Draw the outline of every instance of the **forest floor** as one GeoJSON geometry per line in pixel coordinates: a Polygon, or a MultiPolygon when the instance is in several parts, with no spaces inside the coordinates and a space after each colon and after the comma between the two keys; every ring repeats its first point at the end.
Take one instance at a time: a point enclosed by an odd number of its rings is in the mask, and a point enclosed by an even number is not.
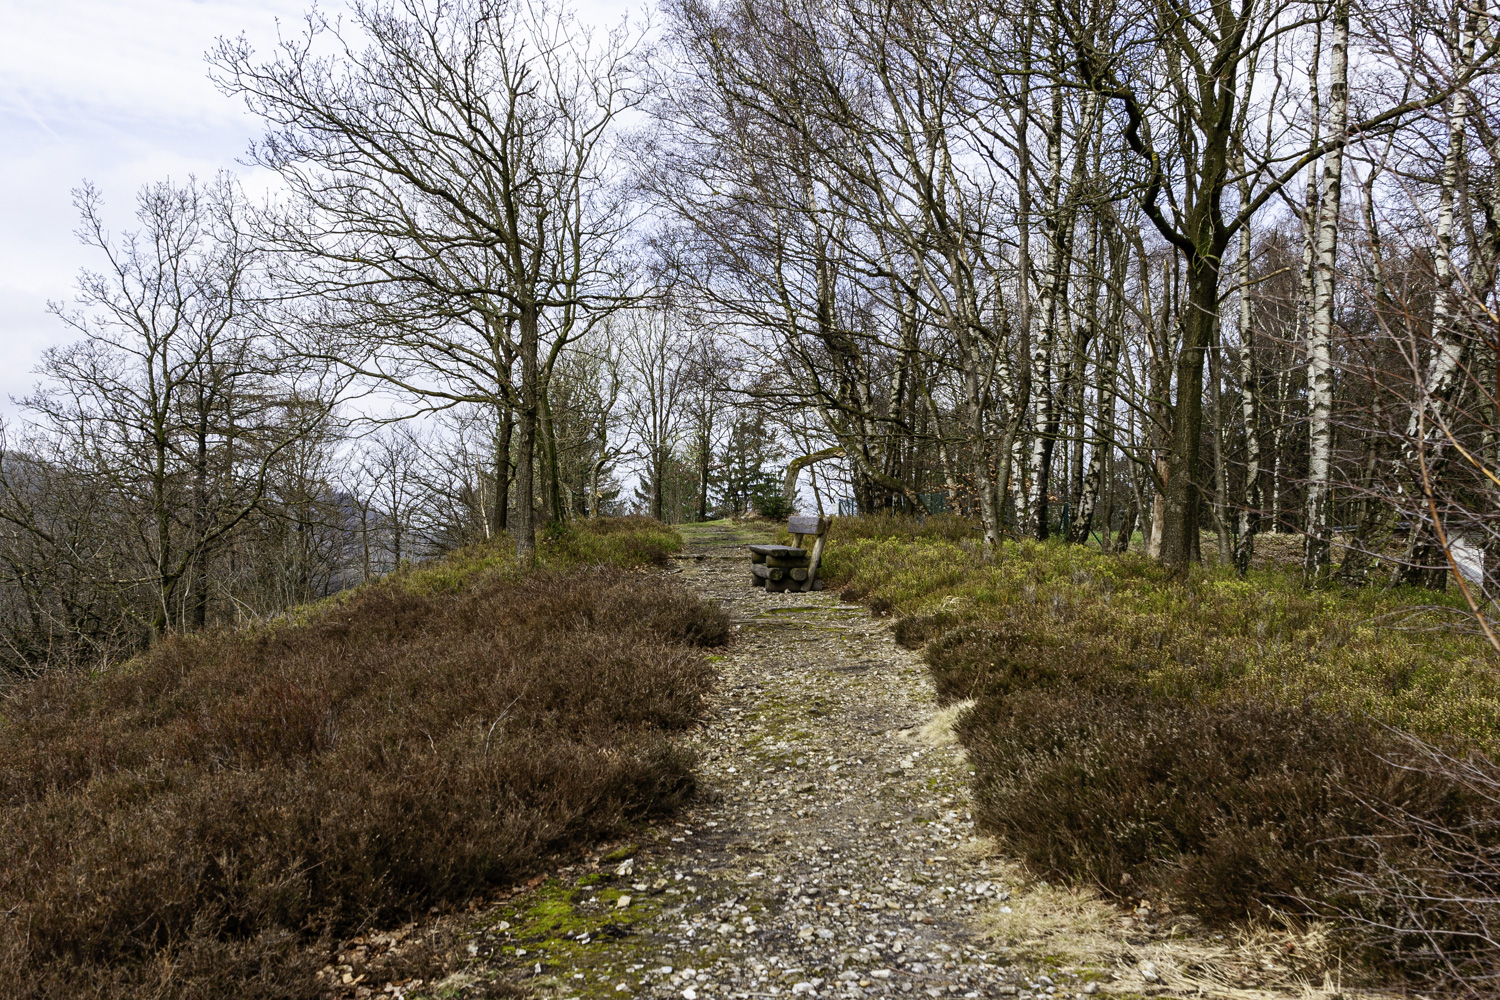
{"type": "MultiPolygon", "coordinates": [[[[1319,951],[1319,931],[1263,927],[1225,936],[1200,931],[1191,917],[1142,906],[1132,913],[1085,893],[1030,880],[974,827],[967,805],[968,764],[948,729],[955,710],[939,711],[921,656],[894,643],[887,623],[832,592],[771,594],[749,585],[744,543],[763,539],[751,528],[720,523],[681,527],[687,545],[670,571],[732,613],[735,639],[716,661],[720,681],[704,724],[693,734],[705,787],[693,805],[668,822],[459,918],[468,958],[441,983],[386,984],[385,996],[456,997],[513,989],[556,1000],[641,997],[716,1000],[892,997],[1211,996],[1236,998],[1340,995],[1335,962],[1319,951]]],[[[381,995],[373,984],[349,995],[381,995]]]]}

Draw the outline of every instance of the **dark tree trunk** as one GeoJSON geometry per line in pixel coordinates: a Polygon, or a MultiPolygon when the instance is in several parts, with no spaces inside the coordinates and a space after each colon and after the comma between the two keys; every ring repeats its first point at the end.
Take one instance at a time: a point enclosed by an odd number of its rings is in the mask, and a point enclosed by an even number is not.
{"type": "Polygon", "coordinates": [[[536,305],[527,303],[520,311],[520,350],[522,374],[519,413],[519,435],[516,459],[516,485],[514,534],[518,562],[525,567],[533,566],[535,559],[536,510],[535,505],[535,462],[538,415],[538,311],[536,305]]]}
{"type": "Polygon", "coordinates": [[[566,520],[567,512],[562,502],[558,459],[552,413],[547,391],[543,389],[538,392],[539,420],[546,489],[544,496],[545,519],[549,522],[566,520]]]}
{"type": "Polygon", "coordinates": [[[497,425],[494,452],[494,494],[490,515],[492,536],[496,537],[508,531],[509,497],[513,473],[513,467],[510,454],[515,422],[514,408],[507,404],[501,408],[500,418],[497,425]]]}
{"type": "Polygon", "coordinates": [[[1177,362],[1177,394],[1174,412],[1165,499],[1165,514],[1160,552],[1161,561],[1181,576],[1197,556],[1200,494],[1198,483],[1205,359],[1217,313],[1219,266],[1216,256],[1204,255],[1188,264],[1188,299],[1182,320],[1183,340],[1177,362]]]}

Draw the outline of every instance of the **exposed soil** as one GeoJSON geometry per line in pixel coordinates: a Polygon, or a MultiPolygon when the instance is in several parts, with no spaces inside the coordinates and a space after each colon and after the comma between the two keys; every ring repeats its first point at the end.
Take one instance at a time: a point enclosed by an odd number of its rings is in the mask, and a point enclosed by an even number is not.
{"type": "Polygon", "coordinates": [[[1286,955],[1288,935],[1225,942],[1193,933],[1193,922],[1143,904],[1132,913],[1082,894],[1029,882],[975,831],[966,805],[967,763],[947,731],[954,711],[938,712],[925,668],[916,654],[896,646],[885,623],[832,592],[772,594],[751,586],[743,544],[761,539],[745,528],[706,524],[682,529],[689,549],[673,563],[690,586],[722,603],[733,615],[736,639],[717,663],[721,680],[708,718],[694,736],[707,786],[693,808],[589,864],[572,866],[506,902],[474,912],[468,919],[466,968],[439,983],[387,985],[385,992],[406,997],[485,995],[505,983],[553,998],[644,997],[720,1000],[778,997],[1019,997],[1110,995],[1266,995],[1248,986],[1298,987],[1296,994],[1337,993],[1336,983],[1314,983],[1286,955]]]}

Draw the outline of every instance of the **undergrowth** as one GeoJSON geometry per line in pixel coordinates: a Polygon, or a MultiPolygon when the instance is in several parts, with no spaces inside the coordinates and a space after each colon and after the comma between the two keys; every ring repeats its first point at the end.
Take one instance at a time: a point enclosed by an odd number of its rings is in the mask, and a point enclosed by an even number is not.
{"type": "Polygon", "coordinates": [[[1041,664],[1081,654],[1165,696],[1201,701],[1244,697],[1362,714],[1417,734],[1461,739],[1477,749],[1500,747],[1500,691],[1492,652],[1481,637],[1445,627],[1445,609],[1459,599],[1448,595],[1377,588],[1306,590],[1295,574],[1274,569],[1257,570],[1242,578],[1227,568],[1196,567],[1186,585],[1173,584],[1160,565],[1139,554],[1105,555],[1094,549],[1060,543],[1009,543],[990,561],[972,540],[858,537],[852,519],[836,521],[822,572],[826,581],[882,613],[898,614],[897,640],[914,647],[966,623],[980,625],[963,644],[951,637],[934,669],[979,683],[984,665],[995,660],[989,645],[1030,644],[1041,648],[1028,658],[1041,664]]]}
{"type": "Polygon", "coordinates": [[[9,997],[310,997],[321,994],[316,977],[334,941],[359,929],[396,924],[531,872],[560,850],[616,834],[631,821],[674,807],[693,789],[693,761],[674,736],[698,716],[712,670],[697,647],[720,645],[729,637],[725,615],[658,577],[621,571],[663,557],[673,539],[652,522],[577,528],[543,554],[544,567],[523,575],[502,551],[478,549],[382,581],[280,628],[172,638],[125,665],[93,674],[61,671],[9,689],[0,709],[0,971],[9,997]]]}
{"type": "Polygon", "coordinates": [[[895,614],[897,641],[923,649],[942,703],[976,700],[956,729],[974,766],[974,815],[1039,876],[1089,884],[1112,896],[1174,901],[1214,924],[1288,911],[1340,920],[1366,961],[1420,975],[1491,962],[1482,929],[1500,913],[1495,845],[1500,843],[1500,802],[1479,783],[1420,763],[1411,747],[1437,745],[1490,774],[1487,758],[1500,744],[1496,665],[1482,639],[1448,627],[1446,598],[1426,592],[1303,588],[1296,575],[1269,567],[1242,578],[1225,569],[1199,567],[1181,584],[1140,554],[1114,555],[1060,543],[1009,543],[991,559],[955,524],[904,525],[893,519],[838,520],[825,556],[825,579],[879,614],[895,614]],[[1461,831],[1467,851],[1449,850],[1437,864],[1432,831],[1461,831]]]}

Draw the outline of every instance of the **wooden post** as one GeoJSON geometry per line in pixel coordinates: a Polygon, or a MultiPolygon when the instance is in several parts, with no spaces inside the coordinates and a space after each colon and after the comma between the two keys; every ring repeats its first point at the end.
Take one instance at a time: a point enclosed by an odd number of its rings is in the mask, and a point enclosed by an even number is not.
{"type": "Polygon", "coordinates": [[[826,536],[831,527],[832,517],[820,521],[819,528],[812,552],[806,581],[802,583],[799,589],[802,593],[811,591],[817,580],[817,575],[826,536]]]}

